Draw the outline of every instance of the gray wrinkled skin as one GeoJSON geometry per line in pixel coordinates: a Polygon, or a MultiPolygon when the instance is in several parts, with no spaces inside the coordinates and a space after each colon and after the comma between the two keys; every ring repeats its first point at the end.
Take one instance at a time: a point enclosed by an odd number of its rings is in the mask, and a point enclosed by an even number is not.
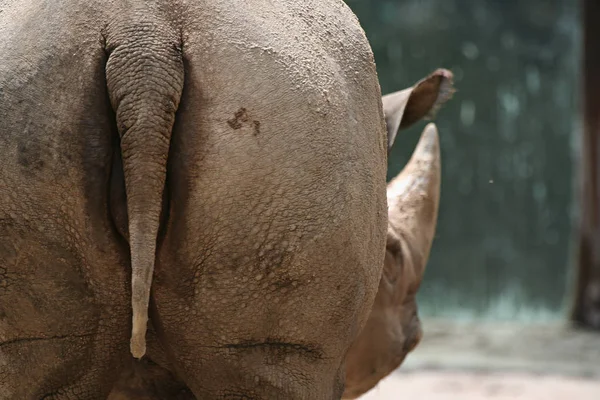
{"type": "Polygon", "coordinates": [[[341,0],[106,1],[82,0],[65,1],[15,0],[0,4],[0,323],[0,399],[105,399],[133,355],[157,362],[160,375],[167,368],[199,399],[334,399],[342,396],[345,354],[367,318],[379,284],[386,240],[386,138],[379,87],[370,47],[355,17],[341,0]],[[163,354],[153,356],[152,333],[146,346],[146,308],[153,276],[150,315],[163,354]]]}

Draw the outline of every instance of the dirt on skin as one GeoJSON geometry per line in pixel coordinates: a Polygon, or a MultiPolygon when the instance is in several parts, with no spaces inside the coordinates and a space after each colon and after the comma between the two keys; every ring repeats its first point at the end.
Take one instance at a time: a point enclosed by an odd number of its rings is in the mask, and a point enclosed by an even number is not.
{"type": "Polygon", "coordinates": [[[406,399],[429,400],[474,400],[479,399],[510,400],[600,400],[600,333],[574,329],[562,323],[534,324],[496,323],[465,323],[437,320],[425,320],[424,325],[425,336],[422,343],[407,359],[400,369],[386,378],[375,388],[359,400],[399,400],[406,399]]]}

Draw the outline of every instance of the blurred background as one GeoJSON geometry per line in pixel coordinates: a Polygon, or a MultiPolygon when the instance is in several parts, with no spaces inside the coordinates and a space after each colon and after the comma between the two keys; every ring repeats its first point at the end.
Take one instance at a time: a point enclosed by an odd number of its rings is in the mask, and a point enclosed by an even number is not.
{"type": "MultiPolygon", "coordinates": [[[[438,67],[449,68],[454,74],[457,93],[436,117],[440,133],[443,162],[442,195],[437,231],[425,280],[420,292],[420,308],[424,315],[452,316],[456,318],[533,319],[562,318],[571,273],[572,233],[575,214],[573,169],[578,147],[581,52],[581,31],[578,0],[345,0],[359,18],[373,48],[383,94],[408,87],[438,67]]],[[[399,135],[389,162],[389,178],[395,176],[408,160],[424,126],[425,122],[399,135]]]]}
{"type": "MultiPolygon", "coordinates": [[[[578,322],[579,327],[600,328],[600,255],[597,247],[598,204],[596,143],[600,125],[594,118],[593,101],[600,115],[600,77],[600,63],[588,45],[595,30],[600,53],[600,32],[592,23],[600,24],[600,2],[594,0],[345,0],[357,15],[373,48],[383,94],[408,87],[440,66],[453,71],[457,93],[435,118],[440,132],[442,156],[442,194],[437,232],[418,302],[424,321],[425,339],[399,371],[448,367],[467,369],[553,372],[573,376],[600,377],[600,331],[574,330],[568,322],[578,322]],[[594,276],[599,280],[595,289],[594,276]]],[[[409,159],[425,122],[400,133],[390,157],[388,179],[396,175],[409,159]]],[[[523,392],[508,398],[537,399],[523,392]]],[[[594,386],[592,399],[600,399],[600,386],[594,386]]],[[[565,396],[586,399],[585,395],[569,392],[565,396]]],[[[541,395],[544,400],[564,398],[541,395]]],[[[466,392],[459,399],[468,399],[466,392]]]]}

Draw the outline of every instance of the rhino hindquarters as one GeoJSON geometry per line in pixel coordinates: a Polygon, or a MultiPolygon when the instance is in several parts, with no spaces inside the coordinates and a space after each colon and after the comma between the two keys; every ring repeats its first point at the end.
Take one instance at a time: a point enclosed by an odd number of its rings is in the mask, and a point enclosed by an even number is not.
{"type": "Polygon", "coordinates": [[[172,130],[184,83],[184,67],[178,30],[158,18],[151,23],[147,17],[143,22],[135,22],[136,13],[114,22],[107,27],[105,34],[108,57],[106,68],[106,79],[110,100],[115,113],[119,134],[127,203],[128,226],[132,273],[132,299],[133,321],[131,343],[131,352],[135,358],[141,358],[146,352],[145,336],[148,317],[148,307],[155,260],[156,244],[162,208],[162,201],[166,178],[167,158],[169,151],[172,130]]]}

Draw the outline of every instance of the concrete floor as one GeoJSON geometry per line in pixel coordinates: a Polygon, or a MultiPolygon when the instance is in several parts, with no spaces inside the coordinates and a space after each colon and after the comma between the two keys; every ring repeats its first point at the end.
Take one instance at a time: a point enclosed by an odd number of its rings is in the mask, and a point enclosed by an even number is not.
{"type": "Polygon", "coordinates": [[[398,399],[447,400],[472,400],[483,399],[506,400],[510,399],[527,400],[600,400],[600,334],[576,330],[560,324],[462,323],[436,320],[424,322],[425,335],[422,343],[407,359],[402,367],[384,380],[360,400],[394,400],[398,399]]]}

